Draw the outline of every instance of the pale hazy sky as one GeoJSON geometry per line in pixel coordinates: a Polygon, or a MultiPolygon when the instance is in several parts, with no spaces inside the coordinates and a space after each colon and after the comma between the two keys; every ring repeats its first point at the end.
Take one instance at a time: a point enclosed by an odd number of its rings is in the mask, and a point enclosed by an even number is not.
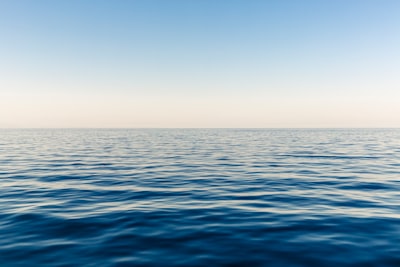
{"type": "Polygon", "coordinates": [[[316,0],[312,1],[286,0],[107,0],[0,0],[0,128],[17,127],[400,127],[400,1],[394,0],[316,0]]]}

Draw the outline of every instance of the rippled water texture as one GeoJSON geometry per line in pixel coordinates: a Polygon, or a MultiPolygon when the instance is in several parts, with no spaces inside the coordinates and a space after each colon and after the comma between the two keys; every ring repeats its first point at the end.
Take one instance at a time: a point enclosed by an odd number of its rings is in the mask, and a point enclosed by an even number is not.
{"type": "Polygon", "coordinates": [[[205,130],[122,130],[0,130],[0,266],[400,266],[400,130],[205,130]]]}

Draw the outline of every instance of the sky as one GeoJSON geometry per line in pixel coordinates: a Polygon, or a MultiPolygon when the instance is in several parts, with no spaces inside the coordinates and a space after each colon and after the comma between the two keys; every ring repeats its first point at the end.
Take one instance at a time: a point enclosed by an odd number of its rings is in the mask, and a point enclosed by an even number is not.
{"type": "Polygon", "coordinates": [[[394,0],[170,0],[34,0],[0,0],[0,128],[203,128],[248,128],[400,127],[400,1],[394,0]]]}

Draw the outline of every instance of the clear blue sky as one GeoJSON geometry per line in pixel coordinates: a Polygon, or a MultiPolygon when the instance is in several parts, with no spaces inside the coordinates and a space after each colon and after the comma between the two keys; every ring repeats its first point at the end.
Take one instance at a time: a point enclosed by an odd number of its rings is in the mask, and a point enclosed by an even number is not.
{"type": "Polygon", "coordinates": [[[400,1],[392,0],[316,0],[312,1],[284,0],[167,0],[151,1],[103,0],[0,0],[0,127],[400,127],[400,1]]]}

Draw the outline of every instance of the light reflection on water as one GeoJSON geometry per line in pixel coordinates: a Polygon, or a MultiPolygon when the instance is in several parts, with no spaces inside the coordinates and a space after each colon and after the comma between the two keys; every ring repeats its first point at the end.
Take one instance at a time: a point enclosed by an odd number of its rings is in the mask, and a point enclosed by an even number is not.
{"type": "Polygon", "coordinates": [[[0,130],[0,235],[0,266],[400,266],[400,129],[316,130],[207,129],[111,130],[55,130],[0,130]]]}

